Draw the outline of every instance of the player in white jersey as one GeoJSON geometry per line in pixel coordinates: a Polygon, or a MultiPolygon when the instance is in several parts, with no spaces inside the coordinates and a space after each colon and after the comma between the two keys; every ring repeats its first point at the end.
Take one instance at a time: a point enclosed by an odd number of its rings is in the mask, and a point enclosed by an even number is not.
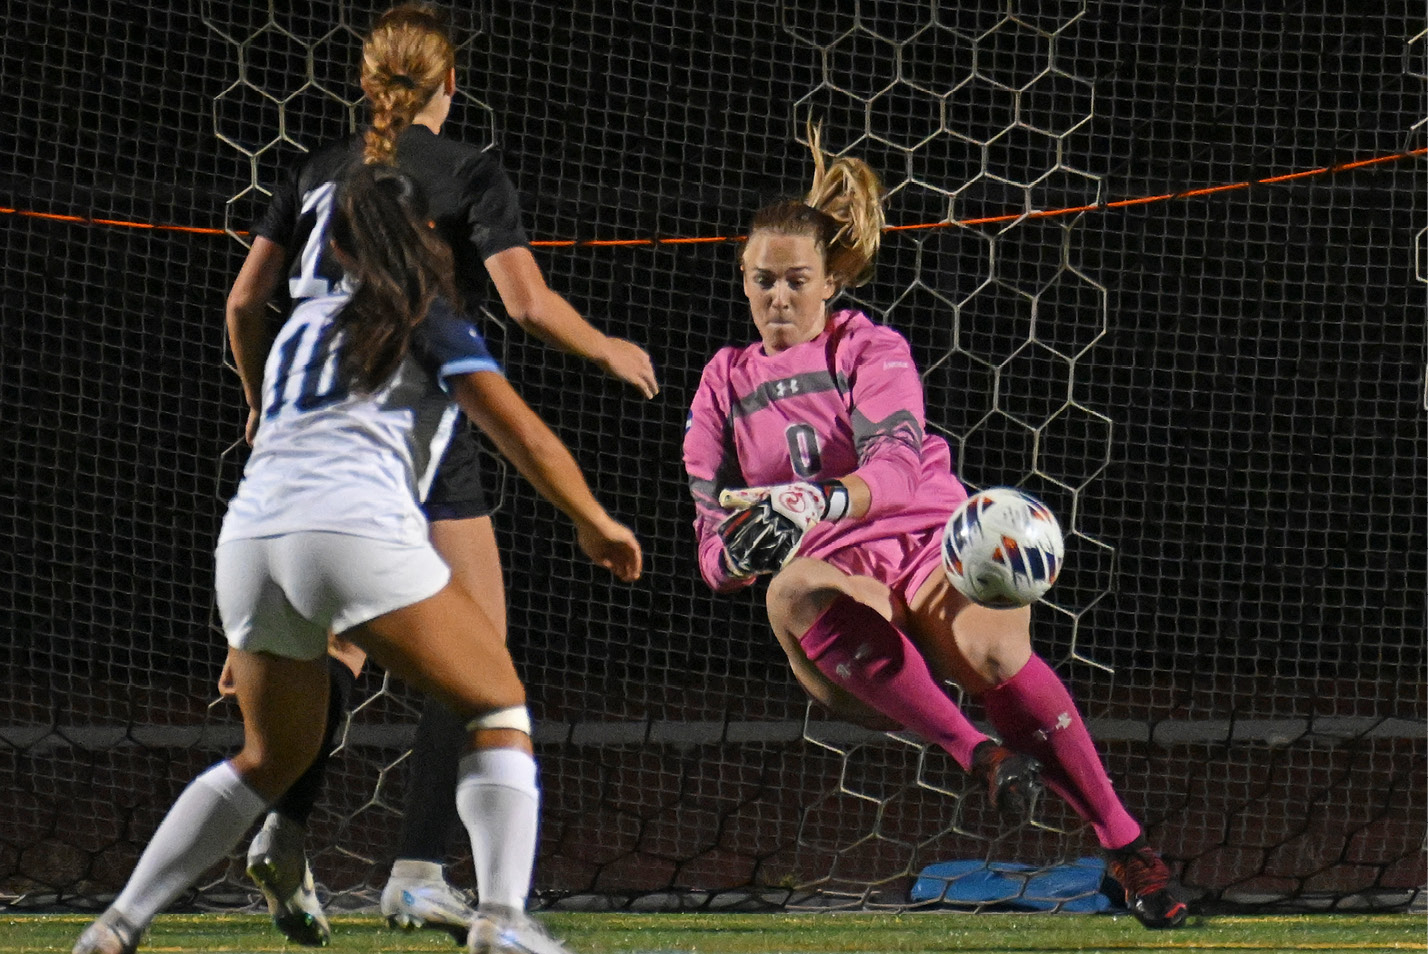
{"type": "MultiPolygon", "coordinates": [[[[113,904],[78,939],[73,954],[126,954],[135,950],[144,929],[205,871],[224,858],[261,813],[300,776],[320,747],[327,701],[326,654],[329,629],[358,645],[392,672],[438,698],[466,721],[470,749],[460,762],[457,802],[487,884],[524,895],[530,884],[539,796],[524,691],[499,630],[458,585],[427,538],[418,498],[458,404],[525,478],[574,522],[578,544],[591,560],[627,582],[640,576],[642,556],[636,537],[600,507],[567,449],[506,382],[476,331],[452,310],[451,254],[426,223],[416,183],[389,167],[358,165],[342,179],[332,220],[332,241],[346,268],[351,294],[304,303],[283,329],[266,361],[256,448],[224,525],[216,555],[217,602],[232,653],[232,673],[244,721],[244,748],[195,779],[172,806],[113,904]]],[[[468,944],[471,952],[564,952],[521,911],[486,909],[472,922],[468,944]]]]}
{"type": "MultiPolygon", "coordinates": [[[[253,225],[253,245],[229,297],[229,337],[261,344],[268,331],[267,302],[286,289],[294,300],[322,293],[342,276],[341,266],[325,249],[319,225],[330,202],[332,177],[355,156],[397,166],[422,185],[436,229],[452,250],[464,314],[478,321],[489,280],[512,322],[543,341],[585,359],[648,399],[660,390],[650,356],[634,343],[601,333],[546,283],[532,252],[521,218],[520,197],[504,170],[499,152],[443,134],[456,89],[455,48],[440,9],[423,3],[401,3],[378,16],[362,47],[360,82],[372,115],[370,126],[357,135],[317,146],[277,184],[268,207],[253,225]]],[[[454,763],[464,741],[463,721],[430,697],[425,698],[406,769],[400,840],[380,902],[381,912],[394,926],[444,928],[463,937],[472,912],[468,894],[445,881],[443,866],[456,819],[454,763]]],[[[324,745],[308,770],[273,806],[248,850],[248,873],[262,891],[279,930],[299,944],[324,945],[330,930],[312,883],[304,849],[306,829],[346,716],[362,654],[349,644],[334,639],[329,667],[330,703],[324,745]]],[[[477,443],[469,425],[460,419],[423,505],[434,546],[485,614],[504,631],[507,618],[503,573],[477,443]]],[[[226,668],[219,691],[232,691],[226,668]]]]}
{"type": "Polygon", "coordinates": [[[1170,887],[1171,873],[1117,797],[1083,721],[1060,678],[1031,648],[1030,609],[994,610],[969,603],[940,572],[940,534],[949,513],[965,496],[942,438],[925,433],[923,388],[905,338],[854,309],[829,308],[839,290],[869,278],[882,227],[881,186],[869,166],[850,156],[827,164],[810,129],[816,172],[807,199],[770,205],[755,216],[741,258],[744,288],[760,341],[723,349],[706,366],[691,408],[683,454],[695,505],[700,571],[711,588],[725,593],[770,576],[766,602],[771,625],[800,682],[813,698],[857,722],[911,729],[942,748],[983,782],[993,805],[1023,815],[1045,781],[1090,824],[1137,918],[1153,929],[1183,924],[1187,908],[1170,887]],[[1000,743],[977,730],[942,689],[942,680],[955,680],[983,705],[1003,739],[1000,743]]]}
{"type": "MultiPolygon", "coordinates": [[[[348,294],[338,293],[302,302],[282,327],[267,358],[263,382],[262,419],[239,489],[229,504],[219,543],[303,531],[323,530],[410,544],[426,542],[426,523],[419,502],[425,498],[437,462],[450,437],[457,411],[445,392],[431,390],[431,374],[414,359],[405,361],[379,390],[369,393],[354,390],[344,381],[339,362],[345,334],[334,317],[349,301],[348,294]]],[[[423,351],[437,361],[440,377],[500,369],[473,328],[454,314],[445,300],[434,300],[416,334],[423,351]]]]}

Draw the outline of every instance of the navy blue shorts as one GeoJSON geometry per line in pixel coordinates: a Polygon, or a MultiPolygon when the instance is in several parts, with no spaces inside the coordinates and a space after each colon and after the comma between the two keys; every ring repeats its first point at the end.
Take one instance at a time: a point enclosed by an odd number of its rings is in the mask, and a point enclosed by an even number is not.
{"type": "Polygon", "coordinates": [[[493,511],[483,486],[479,446],[470,424],[463,415],[458,421],[447,449],[439,464],[423,509],[429,521],[465,519],[490,515],[493,511]]]}

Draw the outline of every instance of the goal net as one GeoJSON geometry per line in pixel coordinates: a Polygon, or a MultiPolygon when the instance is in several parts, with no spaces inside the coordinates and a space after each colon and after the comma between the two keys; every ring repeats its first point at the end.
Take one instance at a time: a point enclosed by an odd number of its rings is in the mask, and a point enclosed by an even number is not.
{"type": "MultiPolygon", "coordinates": [[[[1068,532],[1066,572],[1036,613],[1034,642],[1078,698],[1119,792],[1193,896],[1208,904],[1357,909],[1411,905],[1425,884],[1425,541],[1425,128],[1428,48],[1422,4],[1299,4],[1270,13],[1246,4],[894,0],[539,3],[466,5],[457,13],[459,94],[446,134],[496,146],[525,198],[528,229],[550,283],[607,332],[646,345],[664,389],[650,402],[489,316],[490,335],[524,396],[555,426],[646,546],[647,574],[637,586],[616,585],[582,562],[555,511],[492,462],[515,657],[530,690],[545,799],[535,893],[540,903],[613,907],[1026,905],[1029,889],[970,899],[953,876],[918,878],[930,865],[1034,874],[1095,853],[1094,838],[1054,796],[1020,827],[999,822],[950,759],[911,736],[860,731],[808,707],[767,629],[758,592],[716,598],[698,581],[680,448],[684,416],[704,362],[722,345],[755,337],[737,282],[735,240],[758,205],[799,192],[811,169],[801,133],[807,118],[823,121],[826,148],[866,158],[891,188],[879,273],[852,300],[908,337],[926,382],[929,424],[948,438],[966,484],[1024,486],[1054,507],[1068,532]]],[[[1,141],[0,500],[0,803],[0,908],[94,907],[118,888],[181,785],[238,743],[238,714],[213,689],[225,650],[212,613],[212,544],[243,462],[241,393],[226,363],[222,304],[269,188],[304,151],[361,123],[356,50],[380,5],[365,2],[122,4],[66,9],[17,0],[4,7],[4,98],[13,131],[1,141]]],[[[334,905],[373,902],[395,852],[419,698],[369,669],[309,834],[312,868],[334,905]]],[[[185,901],[211,907],[255,901],[236,857],[185,901]]],[[[467,848],[453,838],[452,881],[472,884],[467,848]]]]}

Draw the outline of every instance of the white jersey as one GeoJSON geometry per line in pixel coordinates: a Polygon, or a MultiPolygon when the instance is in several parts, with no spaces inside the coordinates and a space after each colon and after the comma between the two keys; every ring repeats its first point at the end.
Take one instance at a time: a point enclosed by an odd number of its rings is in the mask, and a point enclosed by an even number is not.
{"type": "Polygon", "coordinates": [[[351,393],[337,375],[342,335],[332,317],[348,297],[333,295],[309,300],[296,307],[274,341],[265,368],[259,429],[242,481],[224,519],[219,542],[303,531],[330,531],[397,542],[426,541],[428,526],[420,508],[455,422],[457,409],[443,385],[447,376],[482,371],[501,372],[477,330],[438,300],[414,333],[410,350],[395,374],[375,393],[351,393]]]}

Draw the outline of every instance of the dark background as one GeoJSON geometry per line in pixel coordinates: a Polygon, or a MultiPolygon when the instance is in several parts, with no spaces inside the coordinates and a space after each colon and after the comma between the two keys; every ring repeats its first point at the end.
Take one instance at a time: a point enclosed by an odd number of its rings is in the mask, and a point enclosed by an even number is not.
{"type": "MultiPolygon", "coordinates": [[[[888,233],[878,276],[855,300],[909,337],[926,378],[929,422],[948,436],[968,485],[1022,484],[1057,509],[1069,534],[1067,571],[1038,614],[1037,647],[1062,670],[1101,737],[1113,779],[1191,890],[1208,901],[1397,904],[1424,884],[1425,720],[1424,161],[1421,157],[1232,191],[1024,220],[888,233]]],[[[15,3],[3,11],[0,162],[0,674],[0,906],[86,905],[116,889],[179,786],[232,745],[236,713],[212,699],[224,648],[211,613],[211,545],[241,467],[242,400],[223,348],[222,304],[266,188],[307,147],[360,123],[355,50],[379,5],[329,1],[269,19],[268,4],[15,3]],[[35,218],[30,212],[230,230],[207,235],[35,218]]],[[[869,2],[670,3],[616,3],[483,5],[458,14],[460,98],[446,134],[499,145],[538,241],[737,236],[760,203],[800,192],[812,168],[800,132],[810,113],[826,121],[826,147],[866,157],[887,179],[890,225],[929,224],[1158,196],[1397,154],[1426,145],[1422,5],[1289,3],[1268,14],[1218,4],[869,2]]],[[[536,249],[550,282],[603,329],[649,347],[665,389],[650,403],[491,318],[489,331],[520,388],[570,444],[613,510],[642,534],[649,572],[635,587],[615,584],[578,560],[568,527],[520,481],[491,468],[509,577],[512,643],[540,720],[545,808],[539,896],[706,899],[762,887],[791,902],[891,902],[922,864],[965,856],[1048,862],[1089,851],[1094,842],[1055,804],[1044,819],[1073,833],[997,829],[947,760],[905,741],[850,735],[810,714],[763,622],[757,594],[715,598],[698,581],[678,442],[702,363],[721,345],[753,339],[729,243],[536,249]]],[[[311,845],[319,880],[354,903],[371,899],[393,851],[414,699],[370,672],[311,845]]],[[[243,900],[240,871],[216,871],[200,902],[243,900]]]]}

